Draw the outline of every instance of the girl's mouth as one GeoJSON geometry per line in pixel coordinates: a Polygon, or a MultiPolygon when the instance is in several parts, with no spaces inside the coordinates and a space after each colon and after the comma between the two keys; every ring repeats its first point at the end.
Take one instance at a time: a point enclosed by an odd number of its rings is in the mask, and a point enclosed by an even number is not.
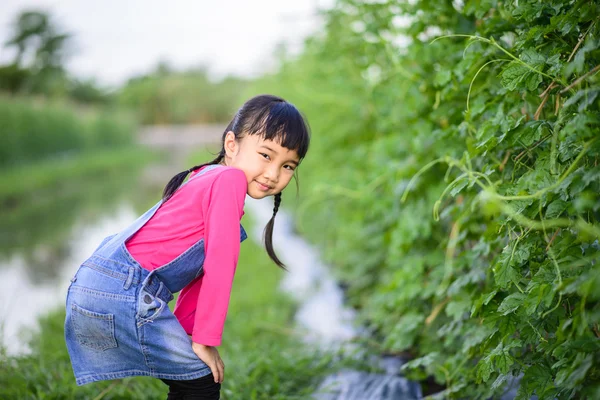
{"type": "Polygon", "coordinates": [[[265,191],[267,191],[271,189],[271,187],[263,184],[257,181],[256,181],[260,190],[265,191]]]}

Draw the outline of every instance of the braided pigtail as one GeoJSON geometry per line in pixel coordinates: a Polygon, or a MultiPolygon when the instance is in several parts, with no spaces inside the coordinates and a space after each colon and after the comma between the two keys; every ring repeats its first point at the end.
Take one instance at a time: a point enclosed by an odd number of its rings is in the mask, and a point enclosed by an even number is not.
{"type": "Polygon", "coordinates": [[[264,239],[266,250],[270,258],[281,268],[287,271],[285,266],[279,259],[275,253],[272,242],[272,237],[275,219],[277,213],[281,202],[281,193],[277,193],[279,194],[274,195],[274,203],[273,214],[271,218],[267,224],[264,231],[264,239]]]}
{"type": "Polygon", "coordinates": [[[207,163],[195,166],[185,171],[179,173],[172,178],[165,187],[163,192],[163,196],[162,200],[165,202],[174,194],[177,189],[181,186],[188,174],[203,167],[207,165],[212,165],[220,163],[223,160],[225,152],[222,149],[218,156],[213,160],[207,163]]]}

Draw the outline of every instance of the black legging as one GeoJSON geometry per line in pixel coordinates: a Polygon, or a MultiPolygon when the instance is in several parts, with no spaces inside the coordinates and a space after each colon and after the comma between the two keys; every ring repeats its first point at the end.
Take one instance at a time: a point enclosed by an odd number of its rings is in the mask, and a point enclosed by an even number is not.
{"type": "Polygon", "coordinates": [[[221,384],[214,382],[214,378],[212,374],[208,375],[194,380],[171,380],[163,379],[161,380],[169,386],[169,391],[167,400],[220,400],[220,390],[221,384]]]}

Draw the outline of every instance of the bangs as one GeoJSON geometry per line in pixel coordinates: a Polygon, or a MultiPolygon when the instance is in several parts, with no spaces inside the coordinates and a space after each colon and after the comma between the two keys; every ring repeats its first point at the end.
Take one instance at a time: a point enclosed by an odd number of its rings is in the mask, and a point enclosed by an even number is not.
{"type": "Polygon", "coordinates": [[[278,142],[281,146],[297,152],[300,159],[304,158],[308,150],[310,138],[309,128],[305,120],[298,110],[292,104],[285,102],[278,102],[261,110],[251,122],[244,129],[247,134],[254,135],[259,135],[264,139],[278,142]]]}

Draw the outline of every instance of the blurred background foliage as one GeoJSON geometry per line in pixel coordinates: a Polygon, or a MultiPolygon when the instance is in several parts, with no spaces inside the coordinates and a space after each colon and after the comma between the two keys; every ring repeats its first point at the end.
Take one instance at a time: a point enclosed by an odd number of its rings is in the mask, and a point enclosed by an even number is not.
{"type": "Polygon", "coordinates": [[[117,95],[118,104],[123,108],[134,111],[141,123],[149,125],[216,123],[229,121],[239,106],[240,92],[247,88],[248,81],[235,77],[227,77],[215,83],[209,80],[206,68],[202,68],[178,72],[171,69],[165,62],[159,63],[154,73],[148,75],[130,79],[117,95]]]}

